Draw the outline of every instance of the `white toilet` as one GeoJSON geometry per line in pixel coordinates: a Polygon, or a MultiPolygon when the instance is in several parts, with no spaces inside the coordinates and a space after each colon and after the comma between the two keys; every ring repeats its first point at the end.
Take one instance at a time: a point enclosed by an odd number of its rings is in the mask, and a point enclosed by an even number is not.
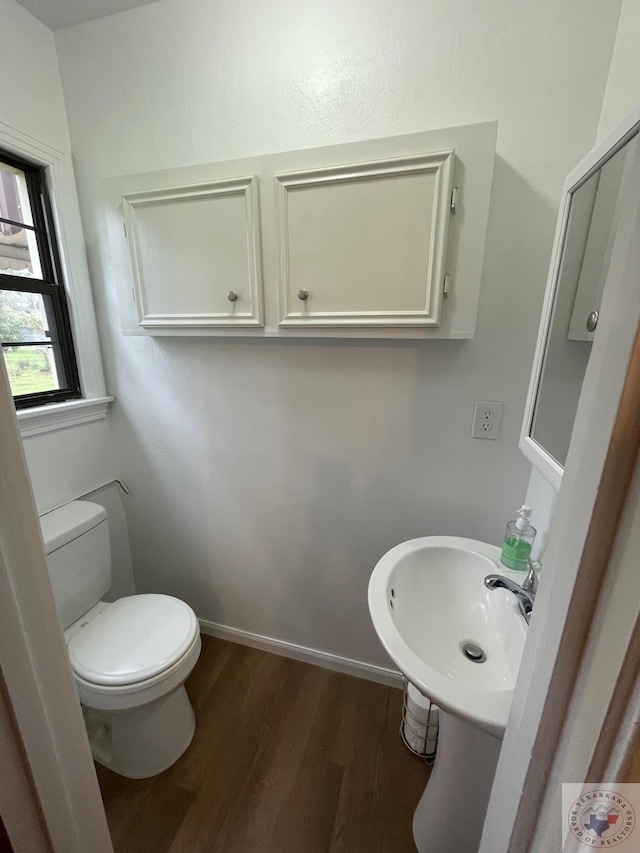
{"type": "Polygon", "coordinates": [[[85,501],[75,501],[40,517],[54,597],[62,624],[94,758],[115,772],[130,778],[145,778],[158,774],[174,763],[190,745],[195,729],[195,717],[183,684],[199,657],[201,646],[198,622],[192,609],[182,601],[166,595],[143,594],[122,598],[111,604],[100,600],[111,587],[111,559],[107,514],[103,507],[85,501]]]}

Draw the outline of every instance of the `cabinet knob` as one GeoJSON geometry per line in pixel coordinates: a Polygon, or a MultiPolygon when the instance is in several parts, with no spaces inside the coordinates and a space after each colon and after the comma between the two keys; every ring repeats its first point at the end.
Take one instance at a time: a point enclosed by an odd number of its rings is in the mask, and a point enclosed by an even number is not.
{"type": "Polygon", "coordinates": [[[308,290],[304,289],[300,289],[297,294],[299,299],[302,301],[308,300],[307,299],[309,295],[308,290]]]}
{"type": "Polygon", "coordinates": [[[229,290],[227,294],[227,298],[231,303],[235,302],[238,298],[238,294],[233,290],[229,290]]]}
{"type": "Polygon", "coordinates": [[[595,331],[598,323],[599,313],[596,309],[589,314],[586,324],[587,331],[591,333],[595,331]]]}

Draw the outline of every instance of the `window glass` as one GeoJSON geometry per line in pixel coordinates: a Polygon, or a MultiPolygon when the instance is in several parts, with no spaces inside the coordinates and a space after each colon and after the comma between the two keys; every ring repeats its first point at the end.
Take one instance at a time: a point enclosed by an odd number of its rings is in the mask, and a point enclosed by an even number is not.
{"type": "Polygon", "coordinates": [[[50,296],[32,292],[0,291],[0,341],[13,395],[31,394],[58,390],[66,386],[64,362],[56,334],[53,304],[50,296]]]}
{"type": "Polygon", "coordinates": [[[52,346],[33,346],[3,348],[3,354],[13,396],[58,390],[61,386],[56,368],[56,361],[52,346]]]}
{"type": "Polygon", "coordinates": [[[28,193],[25,172],[0,161],[0,218],[27,225],[33,226],[33,218],[28,193]]]}
{"type": "Polygon", "coordinates": [[[0,221],[0,272],[5,274],[42,279],[42,272],[37,249],[35,231],[5,222],[0,221]]]}
{"type": "Polygon", "coordinates": [[[0,162],[0,272],[7,274],[38,278],[42,278],[42,271],[39,258],[36,235],[29,198],[25,172],[0,162]]]}
{"type": "Polygon", "coordinates": [[[0,152],[0,345],[16,405],[20,407],[40,405],[81,396],[69,318],[47,191],[46,175],[43,169],[0,152]]]}

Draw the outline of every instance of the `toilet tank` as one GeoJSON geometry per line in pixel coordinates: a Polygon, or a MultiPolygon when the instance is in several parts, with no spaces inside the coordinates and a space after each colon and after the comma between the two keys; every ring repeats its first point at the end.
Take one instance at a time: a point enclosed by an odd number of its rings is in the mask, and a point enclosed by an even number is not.
{"type": "Polygon", "coordinates": [[[65,630],[101,600],[111,586],[111,557],[107,514],[103,507],[90,502],[73,501],[40,517],[49,573],[59,617],[65,630]]]}

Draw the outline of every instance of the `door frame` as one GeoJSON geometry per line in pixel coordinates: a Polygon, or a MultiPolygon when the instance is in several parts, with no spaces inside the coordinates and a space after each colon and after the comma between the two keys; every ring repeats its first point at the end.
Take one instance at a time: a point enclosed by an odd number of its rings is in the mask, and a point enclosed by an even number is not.
{"type": "Polygon", "coordinates": [[[114,853],[80,706],[49,579],[43,541],[4,361],[0,358],[0,742],[3,748],[0,764],[0,813],[14,850],[49,853],[114,853]]]}

